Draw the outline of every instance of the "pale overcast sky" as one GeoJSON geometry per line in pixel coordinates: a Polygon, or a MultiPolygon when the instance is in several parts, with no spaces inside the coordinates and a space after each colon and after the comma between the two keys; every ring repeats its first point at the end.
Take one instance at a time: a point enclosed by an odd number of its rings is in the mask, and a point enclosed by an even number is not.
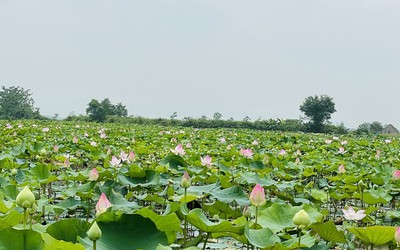
{"type": "Polygon", "coordinates": [[[58,112],[62,118],[71,113],[84,114],[87,105],[92,98],[101,100],[107,97],[114,103],[121,102],[126,106],[130,115],[168,118],[174,111],[178,112],[178,118],[207,116],[212,117],[213,112],[220,112],[224,118],[243,119],[246,115],[255,120],[259,118],[300,118],[299,106],[307,96],[325,94],[333,97],[337,111],[332,118],[333,123],[343,122],[347,127],[356,127],[363,122],[379,121],[385,124],[391,123],[400,129],[400,0],[259,0],[157,0],[108,0],[0,0],[0,85],[9,86],[17,85],[31,90],[36,103],[42,114],[51,116],[58,112]]]}

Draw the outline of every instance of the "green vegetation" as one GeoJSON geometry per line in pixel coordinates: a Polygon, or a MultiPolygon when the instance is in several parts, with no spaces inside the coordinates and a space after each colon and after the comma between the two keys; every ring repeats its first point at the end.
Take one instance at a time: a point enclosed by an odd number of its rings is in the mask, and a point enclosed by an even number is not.
{"type": "Polygon", "coordinates": [[[30,90],[26,90],[20,87],[14,87],[14,86],[7,88],[3,85],[0,94],[0,119],[38,119],[42,118],[37,108],[34,108],[34,101],[31,94],[30,90]]]}
{"type": "Polygon", "coordinates": [[[338,137],[330,135],[269,132],[241,129],[200,129],[128,124],[106,124],[78,122],[30,121],[4,122],[0,123],[0,132],[2,140],[0,158],[0,249],[147,249],[217,249],[225,248],[296,249],[300,248],[317,249],[357,249],[383,245],[388,249],[396,249],[395,227],[400,223],[398,196],[400,188],[400,161],[396,156],[400,142],[398,138],[345,135],[338,137]],[[220,239],[217,245],[210,239],[220,239]]]}
{"type": "Polygon", "coordinates": [[[300,107],[300,111],[302,111],[310,121],[307,125],[308,125],[310,131],[319,133],[322,132],[327,132],[323,124],[330,120],[332,113],[336,112],[335,105],[331,97],[324,95],[319,96],[310,96],[305,99],[303,103],[300,107]]]}

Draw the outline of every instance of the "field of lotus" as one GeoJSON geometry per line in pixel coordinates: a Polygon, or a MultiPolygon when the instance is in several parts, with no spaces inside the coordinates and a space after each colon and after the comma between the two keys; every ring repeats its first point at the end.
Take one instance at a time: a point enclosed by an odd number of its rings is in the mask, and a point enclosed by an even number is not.
{"type": "Polygon", "coordinates": [[[399,139],[386,137],[364,137],[251,131],[245,130],[175,128],[155,126],[29,121],[4,122],[0,123],[1,142],[0,147],[0,249],[119,249],[167,250],[172,249],[372,249],[379,247],[395,250],[400,239],[400,217],[398,196],[400,189],[399,139]]]}

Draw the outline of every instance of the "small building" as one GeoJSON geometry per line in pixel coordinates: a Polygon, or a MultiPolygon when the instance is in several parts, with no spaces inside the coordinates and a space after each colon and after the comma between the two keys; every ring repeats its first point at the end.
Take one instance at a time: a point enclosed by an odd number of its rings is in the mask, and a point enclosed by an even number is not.
{"type": "Polygon", "coordinates": [[[399,134],[399,131],[391,124],[387,125],[386,125],[382,131],[382,134],[399,134]]]}

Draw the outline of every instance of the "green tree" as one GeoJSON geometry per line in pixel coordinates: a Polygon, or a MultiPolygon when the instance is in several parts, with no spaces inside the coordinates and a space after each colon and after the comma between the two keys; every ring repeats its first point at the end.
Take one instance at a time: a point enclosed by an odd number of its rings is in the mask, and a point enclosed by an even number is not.
{"type": "Polygon", "coordinates": [[[381,134],[383,130],[384,127],[383,126],[380,122],[376,121],[375,121],[371,123],[370,128],[371,133],[376,134],[381,134]]]}
{"type": "Polygon", "coordinates": [[[213,115],[213,119],[218,121],[219,120],[222,118],[222,114],[218,112],[215,112],[213,115]]]}
{"type": "Polygon", "coordinates": [[[106,120],[107,116],[115,116],[126,117],[128,113],[126,107],[120,103],[116,104],[118,105],[113,105],[108,98],[107,98],[99,102],[98,100],[94,99],[90,101],[86,110],[86,112],[89,117],[90,121],[100,122],[104,122],[106,120]]]}
{"type": "Polygon", "coordinates": [[[319,96],[310,96],[305,99],[303,103],[300,107],[300,109],[310,121],[308,125],[311,132],[324,132],[324,123],[328,121],[333,113],[336,112],[335,105],[332,98],[328,96],[324,95],[319,96]]]}
{"type": "Polygon", "coordinates": [[[42,118],[37,108],[34,108],[34,101],[32,97],[32,94],[29,89],[27,90],[21,87],[17,86],[12,86],[7,88],[3,85],[0,92],[0,117],[3,119],[23,119],[42,118]]]}

